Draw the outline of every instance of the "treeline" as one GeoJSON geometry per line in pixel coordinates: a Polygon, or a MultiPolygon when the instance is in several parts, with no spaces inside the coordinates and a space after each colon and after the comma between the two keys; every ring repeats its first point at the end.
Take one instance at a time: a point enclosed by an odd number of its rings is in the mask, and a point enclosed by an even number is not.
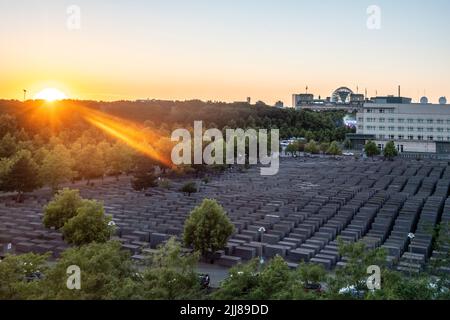
{"type": "Polygon", "coordinates": [[[199,299],[242,300],[322,300],[326,299],[383,300],[448,300],[450,296],[448,274],[440,274],[436,277],[427,272],[419,273],[403,273],[390,269],[386,264],[386,254],[381,250],[367,250],[362,243],[350,244],[341,243],[340,253],[348,257],[346,266],[336,270],[335,274],[328,274],[321,265],[309,264],[301,264],[297,270],[291,270],[284,260],[279,255],[261,265],[257,259],[230,269],[230,275],[221,283],[220,287],[212,290],[203,286],[196,271],[199,254],[186,252],[173,237],[156,252],[147,256],[142,265],[133,264],[128,251],[123,251],[119,242],[93,243],[78,247],[67,249],[56,263],[48,264],[48,255],[27,254],[15,256],[7,256],[0,264],[0,299],[28,300],[34,299],[107,300],[123,299],[132,300],[185,300],[199,299]],[[81,274],[81,281],[79,290],[68,289],[67,285],[69,275],[67,271],[70,266],[79,266],[81,274]],[[366,285],[370,275],[366,270],[373,265],[380,266],[381,285],[371,281],[372,287],[366,285]]]}
{"type": "Polygon", "coordinates": [[[158,128],[172,130],[176,128],[190,128],[196,120],[202,120],[207,127],[221,129],[225,127],[236,128],[263,128],[268,129],[275,128],[280,129],[281,138],[300,137],[321,142],[343,141],[346,134],[354,130],[344,126],[343,119],[347,112],[341,111],[328,111],[319,113],[306,110],[298,111],[291,109],[280,109],[263,105],[251,105],[244,103],[204,102],[199,100],[185,101],[171,101],[151,100],[143,102],[122,101],[114,102],[80,101],[66,101],[56,102],[52,112],[58,115],[58,119],[52,118],[53,122],[43,130],[42,122],[45,117],[45,102],[39,101],[31,101],[25,102],[0,100],[0,114],[7,113],[17,116],[26,131],[31,130],[47,136],[50,130],[72,129],[77,132],[89,126],[82,119],[79,109],[83,107],[98,111],[124,119],[130,120],[142,125],[146,122],[158,128]]]}

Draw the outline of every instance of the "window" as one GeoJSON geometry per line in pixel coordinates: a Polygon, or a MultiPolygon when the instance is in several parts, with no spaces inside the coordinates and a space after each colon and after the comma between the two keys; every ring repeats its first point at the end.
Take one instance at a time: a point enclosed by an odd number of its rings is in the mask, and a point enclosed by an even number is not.
{"type": "Polygon", "coordinates": [[[418,137],[419,142],[420,141],[424,140],[424,136],[420,135],[418,137]]]}
{"type": "Polygon", "coordinates": [[[382,114],[386,113],[385,112],[385,109],[379,109],[379,113],[382,114]]]}
{"type": "Polygon", "coordinates": [[[358,125],[358,129],[361,130],[363,130],[363,126],[362,125],[358,125]]]}
{"type": "Polygon", "coordinates": [[[388,113],[394,114],[392,113],[394,113],[394,109],[388,109],[388,113]]]}
{"type": "Polygon", "coordinates": [[[394,123],[395,121],[395,119],[393,118],[389,118],[388,121],[390,123],[394,123]]]}
{"type": "Polygon", "coordinates": [[[358,120],[360,122],[364,122],[364,118],[363,117],[359,117],[358,120]]]}
{"type": "Polygon", "coordinates": [[[395,136],[393,135],[389,135],[389,139],[392,140],[396,139],[395,138],[395,136]]]}
{"type": "Polygon", "coordinates": [[[417,119],[417,123],[424,123],[424,120],[422,119],[417,119]]]}
{"type": "Polygon", "coordinates": [[[442,136],[438,136],[437,139],[439,141],[444,141],[444,137],[442,136]]]}
{"type": "Polygon", "coordinates": [[[391,126],[389,126],[388,130],[391,131],[395,131],[395,127],[391,126]]]}
{"type": "Polygon", "coordinates": [[[404,131],[404,127],[398,127],[398,131],[403,132],[404,131]]]}
{"type": "Polygon", "coordinates": [[[381,123],[385,123],[385,118],[379,118],[379,122],[381,123]]]}
{"type": "Polygon", "coordinates": [[[407,119],[408,123],[412,124],[413,122],[414,124],[414,119],[408,119],[408,121],[407,119]]]}
{"type": "Polygon", "coordinates": [[[447,124],[450,124],[450,119],[447,119],[447,124]]]}
{"type": "Polygon", "coordinates": [[[378,138],[382,140],[386,139],[385,138],[385,135],[384,134],[380,134],[379,136],[378,134],[378,138]]]}
{"type": "Polygon", "coordinates": [[[374,111],[371,109],[367,109],[366,111],[367,113],[371,113],[374,111]]]}
{"type": "Polygon", "coordinates": [[[437,122],[439,124],[443,124],[444,122],[444,120],[440,119],[438,119],[437,122]]]}
{"type": "Polygon", "coordinates": [[[430,127],[426,129],[428,130],[426,131],[430,132],[434,132],[434,128],[430,127]]]}
{"type": "Polygon", "coordinates": [[[433,141],[434,140],[434,136],[429,136],[426,138],[430,141],[433,141]]]}
{"type": "Polygon", "coordinates": [[[385,126],[379,126],[379,130],[382,131],[386,130],[385,129],[385,126]]]}
{"type": "Polygon", "coordinates": [[[422,127],[418,127],[417,130],[419,132],[423,132],[424,130],[424,128],[422,127]]]}
{"type": "Polygon", "coordinates": [[[432,119],[427,119],[427,124],[433,124],[434,122],[434,120],[432,119]]]}
{"type": "Polygon", "coordinates": [[[437,128],[437,132],[444,132],[444,128],[437,128]]]}
{"type": "Polygon", "coordinates": [[[409,127],[407,128],[408,132],[414,132],[414,127],[409,127]]]}
{"type": "Polygon", "coordinates": [[[408,140],[414,140],[414,136],[410,135],[408,136],[408,140]]]}
{"type": "Polygon", "coordinates": [[[399,120],[398,118],[398,123],[404,123],[405,121],[405,119],[400,118],[399,120]]]}
{"type": "Polygon", "coordinates": [[[398,138],[400,140],[404,140],[404,135],[399,135],[398,138]]]}

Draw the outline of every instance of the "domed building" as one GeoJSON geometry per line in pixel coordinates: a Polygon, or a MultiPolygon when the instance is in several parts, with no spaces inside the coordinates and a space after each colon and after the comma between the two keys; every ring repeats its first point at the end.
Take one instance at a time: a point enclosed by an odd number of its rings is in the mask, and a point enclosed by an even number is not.
{"type": "Polygon", "coordinates": [[[340,87],[333,92],[331,98],[331,102],[333,102],[337,104],[349,104],[351,101],[351,96],[353,93],[354,92],[350,89],[346,87],[340,87]]]}

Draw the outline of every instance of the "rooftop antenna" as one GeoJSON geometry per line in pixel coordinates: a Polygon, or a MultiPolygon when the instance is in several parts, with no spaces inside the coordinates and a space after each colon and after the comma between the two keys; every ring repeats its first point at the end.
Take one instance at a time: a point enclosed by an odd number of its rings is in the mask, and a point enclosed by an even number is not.
{"type": "Polygon", "coordinates": [[[308,92],[308,86],[306,86],[306,95],[308,92]]]}
{"type": "Polygon", "coordinates": [[[359,86],[357,86],[357,94],[359,94],[359,86]]]}
{"type": "Polygon", "coordinates": [[[26,100],[26,96],[27,90],[25,89],[23,89],[23,99],[24,103],[26,100]]]}
{"type": "Polygon", "coordinates": [[[398,97],[401,97],[401,87],[399,84],[398,89],[398,97]]]}
{"type": "Polygon", "coordinates": [[[365,99],[367,99],[367,88],[365,88],[365,99]]]}

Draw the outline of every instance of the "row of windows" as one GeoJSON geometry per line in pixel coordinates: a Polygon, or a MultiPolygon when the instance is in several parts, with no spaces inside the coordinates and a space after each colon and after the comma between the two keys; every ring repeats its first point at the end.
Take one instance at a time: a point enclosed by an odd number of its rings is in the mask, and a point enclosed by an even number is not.
{"type": "MultiPolygon", "coordinates": [[[[398,124],[399,123],[411,123],[409,124],[417,123],[422,124],[420,123],[435,124],[433,123],[439,124],[443,124],[445,123],[450,125],[450,119],[445,120],[441,119],[433,120],[435,119],[416,119],[418,120],[412,119],[402,119],[401,118],[397,119],[398,124]]],[[[383,118],[368,118],[367,117],[366,122],[371,123],[375,122],[384,123],[388,122],[389,123],[395,123],[395,119],[393,118],[387,118],[389,119],[383,118]]],[[[364,122],[364,118],[358,118],[359,123],[360,122],[364,122]]]]}
{"type": "Polygon", "coordinates": [[[450,136],[447,137],[439,136],[436,137],[431,135],[427,136],[420,135],[416,136],[410,135],[406,136],[402,135],[394,136],[396,135],[378,135],[378,138],[384,140],[384,139],[397,140],[395,139],[402,140],[413,140],[426,141],[424,140],[433,141],[450,141],[450,136]]]}
{"type": "MultiPolygon", "coordinates": [[[[435,128],[437,129],[430,127],[429,128],[417,127],[417,132],[439,132],[441,133],[446,132],[450,132],[450,128],[444,129],[446,128],[435,128]]],[[[415,132],[416,130],[414,127],[410,127],[404,128],[406,127],[400,127],[388,126],[387,129],[389,131],[399,131],[401,132],[406,130],[409,132],[415,132]]],[[[373,126],[369,125],[365,127],[368,130],[376,130],[377,128],[381,131],[385,131],[386,130],[386,126],[373,126]]],[[[362,129],[362,126],[359,126],[360,129],[362,129]]]]}
{"type": "Polygon", "coordinates": [[[377,113],[377,112],[381,114],[390,113],[394,113],[394,109],[366,109],[365,111],[368,113],[377,113]]]}

